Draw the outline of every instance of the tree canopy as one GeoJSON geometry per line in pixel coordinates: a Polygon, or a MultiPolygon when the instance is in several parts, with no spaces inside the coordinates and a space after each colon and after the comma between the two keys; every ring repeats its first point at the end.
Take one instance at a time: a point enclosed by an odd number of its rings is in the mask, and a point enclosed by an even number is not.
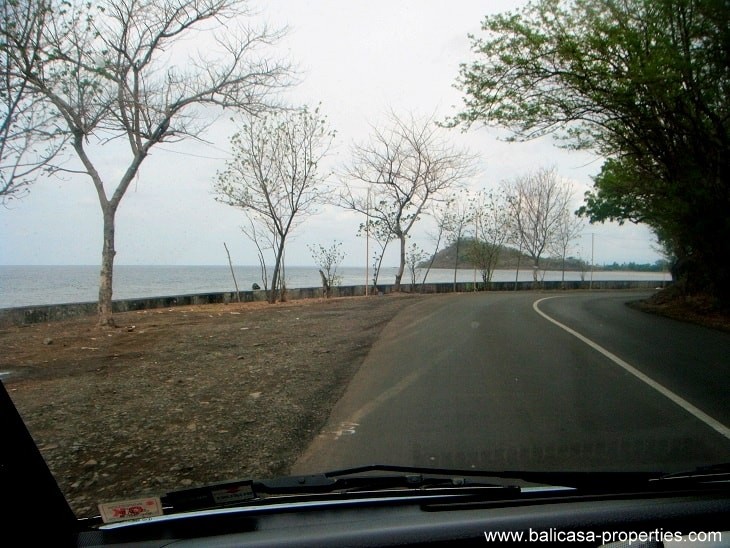
{"type": "Polygon", "coordinates": [[[99,291],[99,325],[113,326],[112,299],[116,212],[124,196],[154,146],[188,137],[199,138],[223,108],[258,114],[279,106],[272,93],[290,84],[290,65],[272,59],[267,47],[283,34],[252,23],[247,3],[236,0],[111,0],[96,3],[77,0],[19,0],[3,4],[0,31],[0,58],[3,84],[0,88],[0,103],[13,105],[4,118],[0,164],[0,189],[5,196],[26,184],[34,169],[85,175],[94,186],[100,204],[103,226],[103,241],[99,291]],[[100,151],[112,143],[119,143],[121,162],[112,169],[105,169],[110,160],[100,151]],[[59,153],[67,142],[70,158],[59,153]],[[9,135],[14,146],[7,146],[9,135]]]}
{"type": "Polygon", "coordinates": [[[0,3],[0,19],[3,23],[0,32],[0,204],[23,197],[28,193],[30,184],[43,172],[53,172],[52,160],[62,149],[69,137],[54,125],[52,110],[32,87],[27,74],[40,68],[43,45],[39,37],[54,15],[46,2],[34,0],[22,1],[7,1],[0,3]],[[12,53],[18,50],[23,53],[19,56],[12,53]],[[17,69],[16,64],[22,64],[22,69],[17,69]]]}
{"type": "Polygon", "coordinates": [[[730,9],[726,0],[538,0],[520,11],[487,17],[482,24],[483,37],[472,37],[475,61],[462,65],[458,84],[465,94],[463,110],[450,122],[467,127],[476,122],[509,129],[511,140],[526,140],[552,133],[566,147],[593,150],[606,159],[580,212],[594,222],[609,220],[641,222],[649,224],[674,258],[673,275],[685,290],[712,293],[726,306],[730,303],[730,270],[727,265],[730,254],[730,208],[728,123],[730,79],[730,9]]]}

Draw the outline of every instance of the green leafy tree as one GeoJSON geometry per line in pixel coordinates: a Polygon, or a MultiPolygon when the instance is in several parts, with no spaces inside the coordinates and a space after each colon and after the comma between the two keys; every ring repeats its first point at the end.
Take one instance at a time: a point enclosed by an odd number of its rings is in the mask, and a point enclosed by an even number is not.
{"type": "Polygon", "coordinates": [[[730,10],[725,0],[537,0],[520,11],[487,17],[482,24],[484,36],[472,38],[476,60],[462,66],[458,84],[466,95],[464,109],[450,123],[467,126],[477,122],[508,128],[512,140],[526,140],[552,133],[567,147],[593,150],[607,159],[580,211],[592,222],[610,220],[648,223],[674,256],[673,275],[687,291],[711,291],[727,306],[730,302],[730,190],[730,165],[728,125],[730,118],[730,10]]]}

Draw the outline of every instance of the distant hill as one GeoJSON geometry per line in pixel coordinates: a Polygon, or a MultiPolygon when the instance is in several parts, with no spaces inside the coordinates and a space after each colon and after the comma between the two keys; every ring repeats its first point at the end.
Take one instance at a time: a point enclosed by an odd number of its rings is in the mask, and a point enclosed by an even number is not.
{"type": "MultiPolygon", "coordinates": [[[[456,243],[454,242],[436,254],[432,268],[454,269],[456,249],[456,243]]],[[[497,269],[516,269],[520,255],[518,250],[508,246],[502,246],[497,269]]],[[[469,269],[475,268],[466,255],[472,240],[465,238],[460,241],[458,268],[469,269]]],[[[589,270],[589,265],[580,259],[572,257],[566,259],[565,270],[589,270]]],[[[542,257],[541,262],[541,267],[550,270],[562,270],[562,260],[542,257]]],[[[523,253],[519,261],[521,268],[529,268],[532,264],[532,259],[527,255],[523,253]]],[[[427,268],[431,260],[431,256],[419,265],[420,268],[427,268]]]]}
{"type": "MultiPolygon", "coordinates": [[[[660,260],[653,263],[616,263],[594,267],[598,270],[652,272],[660,272],[668,269],[667,261],[660,260]]],[[[453,269],[457,244],[453,243],[447,247],[439,251],[436,255],[432,268],[438,268],[453,269]]],[[[508,246],[503,245],[497,269],[516,269],[518,262],[519,250],[508,246]]],[[[467,258],[467,250],[472,240],[468,238],[463,238],[459,246],[459,257],[458,268],[471,269],[475,266],[467,258]]],[[[565,269],[569,271],[586,271],[590,269],[590,263],[574,257],[567,257],[565,263],[565,269]]],[[[561,258],[542,257],[540,262],[543,269],[550,270],[562,270],[562,262],[561,258]]],[[[533,260],[527,254],[522,253],[520,261],[520,268],[530,268],[533,260]]],[[[420,268],[427,268],[431,259],[431,256],[419,265],[420,268]]]]}

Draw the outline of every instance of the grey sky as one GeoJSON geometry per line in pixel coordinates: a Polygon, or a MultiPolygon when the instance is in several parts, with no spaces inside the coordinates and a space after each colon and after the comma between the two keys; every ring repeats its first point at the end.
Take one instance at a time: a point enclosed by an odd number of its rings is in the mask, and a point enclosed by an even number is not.
{"type": "MultiPolygon", "coordinates": [[[[455,112],[462,98],[453,86],[460,62],[471,60],[467,33],[477,33],[483,15],[523,5],[523,0],[481,1],[331,1],[260,0],[260,17],[276,25],[289,24],[289,32],[276,51],[290,58],[300,69],[302,82],[286,93],[287,102],[320,106],[338,135],[328,163],[333,170],[347,162],[349,144],[366,139],[371,125],[378,125],[387,109],[442,119],[455,112]]],[[[117,264],[226,264],[225,241],[236,264],[256,264],[255,248],[241,235],[242,212],[215,202],[211,191],[213,178],[227,156],[232,124],[223,121],[214,125],[206,136],[212,146],[196,142],[163,145],[154,149],[121,204],[117,217],[117,264]]],[[[101,215],[92,183],[80,176],[38,182],[28,197],[0,211],[0,264],[99,264],[101,251],[101,215]]],[[[450,137],[479,156],[480,174],[468,183],[471,188],[489,188],[534,168],[554,166],[562,177],[571,180],[576,191],[576,208],[602,163],[599,157],[557,149],[549,139],[523,144],[509,144],[496,140],[497,131],[480,129],[464,134],[453,130],[450,137]]],[[[286,251],[288,265],[313,264],[306,244],[330,244],[334,238],[342,241],[347,252],[346,265],[365,264],[365,241],[355,236],[361,219],[355,214],[329,207],[302,223],[286,251]]],[[[572,252],[590,258],[591,233],[595,234],[595,262],[653,261],[658,258],[650,231],[643,227],[588,226],[572,252]]],[[[115,175],[127,166],[117,151],[104,150],[103,172],[115,175]]],[[[428,236],[429,224],[426,220],[414,231],[413,240],[428,251],[433,247],[428,236]]],[[[394,245],[385,262],[391,266],[396,262],[394,245]]],[[[328,185],[335,188],[339,181],[333,176],[328,185]]]]}

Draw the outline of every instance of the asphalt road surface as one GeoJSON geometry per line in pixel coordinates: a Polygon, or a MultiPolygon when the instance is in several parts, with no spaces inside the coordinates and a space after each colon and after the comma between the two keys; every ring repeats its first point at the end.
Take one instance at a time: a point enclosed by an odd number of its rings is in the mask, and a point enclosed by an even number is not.
{"type": "Polygon", "coordinates": [[[685,470],[700,465],[730,461],[730,334],[643,313],[625,305],[629,301],[647,297],[648,292],[520,292],[447,295],[425,299],[404,310],[386,327],[320,433],[293,468],[292,473],[311,473],[375,463],[489,470],[685,470]]]}

